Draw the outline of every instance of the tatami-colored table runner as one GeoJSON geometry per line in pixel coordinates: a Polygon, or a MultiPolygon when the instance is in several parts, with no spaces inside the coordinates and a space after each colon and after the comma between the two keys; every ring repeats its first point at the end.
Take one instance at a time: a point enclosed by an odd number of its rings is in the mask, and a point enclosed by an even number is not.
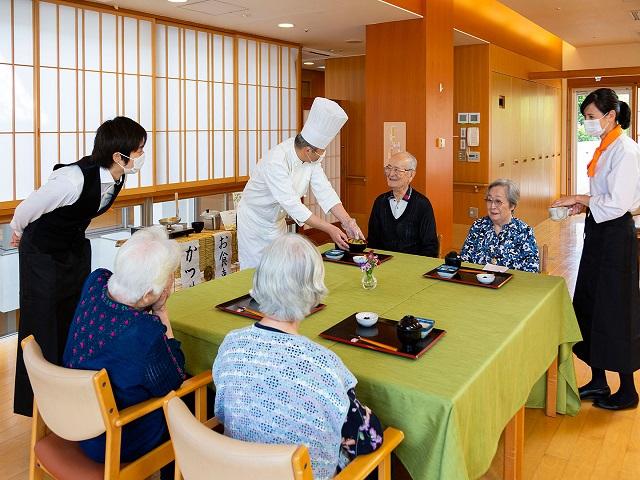
{"type": "MultiPolygon", "coordinates": [[[[395,258],[377,267],[378,288],[366,292],[360,285],[361,271],[351,266],[326,263],[326,283],[330,292],[325,301],[327,308],[302,322],[301,333],[335,351],[358,379],[357,394],[383,421],[404,431],[405,439],[396,453],[414,479],[475,479],[490,467],[503,428],[521,406],[545,407],[545,372],[555,356],[559,354],[557,412],[575,415],[580,407],[570,346],[581,338],[566,286],[563,278],[515,271],[513,280],[499,290],[453,284],[420,277],[423,273],[439,265],[442,260],[393,253],[395,258]],[[398,319],[407,313],[432,318],[438,327],[447,330],[446,336],[419,360],[404,359],[323,340],[317,334],[356,311],[373,311],[387,318],[398,319]]],[[[250,325],[250,320],[218,311],[214,305],[246,293],[250,290],[253,271],[249,269],[175,294],[169,300],[170,317],[175,335],[181,341],[187,360],[187,370],[193,374],[210,368],[219,346],[228,331],[250,325]]]]}

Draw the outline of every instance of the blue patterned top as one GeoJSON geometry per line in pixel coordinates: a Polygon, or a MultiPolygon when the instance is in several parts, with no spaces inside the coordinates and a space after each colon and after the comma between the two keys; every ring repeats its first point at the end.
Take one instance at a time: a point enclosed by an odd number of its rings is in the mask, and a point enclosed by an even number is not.
{"type": "Polygon", "coordinates": [[[335,353],[301,335],[290,335],[254,326],[230,332],[223,341],[213,365],[213,376],[216,388],[215,414],[225,426],[225,435],[238,440],[262,443],[293,445],[305,444],[309,449],[314,479],[328,480],[334,477],[338,466],[343,425],[347,417],[350,404],[348,393],[358,382],[335,353]]]}
{"type": "MultiPolygon", "coordinates": [[[[185,377],[184,368],[185,359],[178,340],[166,338],[166,328],[157,316],[114,301],[108,294],[107,284],[112,273],[105,269],[98,269],[88,276],[70,327],[62,363],[68,368],[94,370],[107,369],[118,409],[122,409],[151,398],[163,396],[180,386],[185,377]]],[[[162,410],[156,410],[124,427],[122,435],[121,462],[131,462],[148,452],[168,437],[162,410]]],[[[80,446],[89,457],[98,462],[104,462],[105,446],[105,433],[97,437],[80,442],[80,446]]]]}
{"type": "Polygon", "coordinates": [[[538,249],[532,228],[522,221],[513,217],[510,222],[502,227],[500,233],[495,232],[493,223],[489,217],[485,216],[475,221],[470,229],[461,251],[460,256],[462,260],[482,265],[489,263],[507,267],[511,269],[533,272],[540,272],[540,262],[538,249]]]}

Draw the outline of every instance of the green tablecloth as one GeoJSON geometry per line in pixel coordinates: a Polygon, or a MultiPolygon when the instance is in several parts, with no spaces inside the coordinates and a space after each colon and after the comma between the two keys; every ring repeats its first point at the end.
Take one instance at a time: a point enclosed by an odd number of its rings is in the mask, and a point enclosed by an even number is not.
{"type": "MultiPolygon", "coordinates": [[[[545,372],[555,356],[559,355],[557,411],[574,415],[580,407],[570,346],[581,338],[565,282],[562,278],[514,271],[514,278],[499,290],[462,285],[422,278],[422,274],[440,264],[441,260],[394,253],[394,258],[376,268],[378,287],[370,292],[361,288],[359,268],[326,262],[326,283],[330,293],[326,300],[327,308],[302,322],[301,333],[335,351],[358,379],[357,394],[385,423],[405,431],[405,440],[396,451],[398,456],[414,479],[472,479],[480,476],[490,467],[503,428],[521,406],[545,407],[545,372]],[[448,333],[419,360],[411,360],[324,340],[317,334],[357,311],[374,311],[385,317],[395,319],[411,314],[435,319],[438,326],[448,333]]],[[[193,374],[210,369],[218,347],[229,330],[249,325],[252,321],[216,310],[215,305],[249,292],[253,273],[250,269],[176,293],[168,301],[175,336],[181,341],[187,360],[187,370],[193,374]]]]}

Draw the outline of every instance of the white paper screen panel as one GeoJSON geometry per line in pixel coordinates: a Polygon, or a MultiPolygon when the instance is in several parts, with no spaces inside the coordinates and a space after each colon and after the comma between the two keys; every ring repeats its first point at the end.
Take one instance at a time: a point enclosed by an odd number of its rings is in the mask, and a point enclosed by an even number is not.
{"type": "Polygon", "coordinates": [[[299,59],[299,49],[240,37],[238,41],[238,140],[240,144],[238,148],[238,176],[243,177],[249,176],[257,161],[276,145],[296,133],[298,129],[297,119],[298,97],[296,78],[299,59]]]}
{"type": "MultiPolygon", "coordinates": [[[[71,163],[91,153],[96,130],[105,121],[123,114],[139,122],[150,133],[152,129],[151,115],[153,111],[152,82],[152,21],[41,1],[39,6],[40,96],[39,109],[41,134],[40,141],[40,183],[46,182],[55,163],[71,163]]],[[[126,189],[153,185],[153,171],[148,168],[127,179],[126,189]]],[[[150,137],[145,148],[147,155],[152,159],[153,141],[150,137]]]]}
{"type": "Polygon", "coordinates": [[[235,180],[234,89],[234,42],[231,36],[200,30],[158,23],[156,27],[156,54],[158,58],[156,70],[156,143],[158,147],[156,157],[156,184],[214,180],[235,180]]]}
{"type": "Polygon", "coordinates": [[[0,163],[0,202],[16,200],[26,193],[30,193],[35,188],[34,173],[34,157],[33,153],[35,146],[34,98],[33,19],[33,3],[27,0],[1,0],[0,5],[0,152],[2,152],[0,163]]]}
{"type": "Polygon", "coordinates": [[[73,162],[91,153],[98,125],[115,116],[125,115],[139,122],[149,132],[145,152],[149,161],[140,174],[128,177],[126,187],[131,188],[199,181],[231,182],[245,179],[255,164],[269,149],[298,131],[297,111],[299,103],[297,87],[299,52],[297,48],[252,38],[166,23],[140,15],[122,14],[102,8],[48,0],[0,0],[0,148],[4,155],[0,159],[0,202],[21,200],[48,179],[55,164],[73,162]],[[38,68],[34,67],[37,54],[38,68]]]}

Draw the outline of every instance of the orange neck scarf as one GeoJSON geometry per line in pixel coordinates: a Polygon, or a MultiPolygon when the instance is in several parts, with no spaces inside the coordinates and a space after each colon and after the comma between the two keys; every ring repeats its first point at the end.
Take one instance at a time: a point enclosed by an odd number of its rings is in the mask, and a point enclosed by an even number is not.
{"type": "Polygon", "coordinates": [[[614,129],[609,132],[601,141],[601,143],[596,149],[590,162],[587,167],[589,177],[594,177],[596,169],[599,158],[604,151],[620,136],[624,133],[620,125],[617,125],[614,129]]]}

